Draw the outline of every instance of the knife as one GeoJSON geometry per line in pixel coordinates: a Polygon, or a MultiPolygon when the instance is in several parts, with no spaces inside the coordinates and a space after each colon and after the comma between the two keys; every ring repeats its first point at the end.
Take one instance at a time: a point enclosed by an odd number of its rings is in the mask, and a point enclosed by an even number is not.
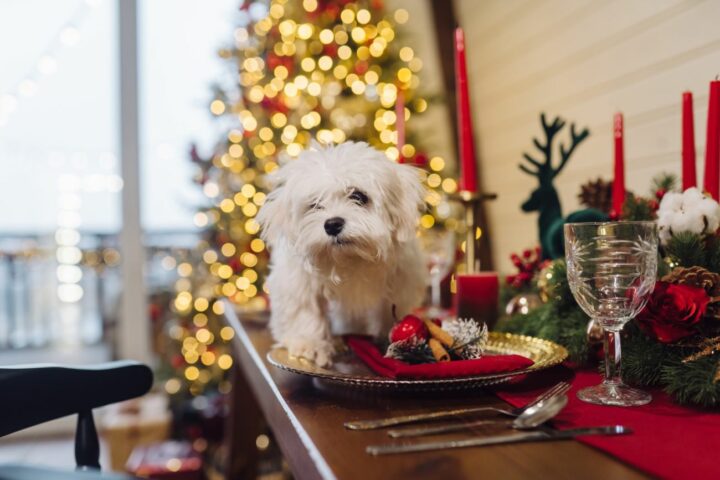
{"type": "Polygon", "coordinates": [[[569,439],[585,435],[623,435],[632,433],[632,429],[619,425],[612,426],[592,427],[559,431],[543,431],[521,432],[483,438],[473,438],[461,440],[440,441],[423,443],[371,445],[366,448],[367,453],[373,456],[399,453],[420,452],[425,451],[494,445],[533,441],[549,441],[569,439]]]}
{"type": "Polygon", "coordinates": [[[483,426],[496,425],[512,426],[513,420],[481,420],[461,423],[445,424],[412,428],[398,429],[392,429],[387,431],[388,436],[393,438],[414,437],[461,431],[483,426]]]}

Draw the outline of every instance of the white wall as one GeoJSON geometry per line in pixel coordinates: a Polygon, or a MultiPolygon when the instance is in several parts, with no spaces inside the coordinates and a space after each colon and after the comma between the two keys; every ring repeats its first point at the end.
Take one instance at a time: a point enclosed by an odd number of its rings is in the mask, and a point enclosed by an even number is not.
{"type": "Polygon", "coordinates": [[[541,132],[537,114],[542,111],[563,116],[591,129],[591,137],[579,149],[555,182],[566,214],[578,208],[579,185],[592,177],[612,178],[612,114],[620,109],[625,115],[626,182],[628,189],[644,194],[649,190],[651,176],[663,171],[680,173],[681,126],[680,119],[681,92],[691,89],[695,97],[695,125],[699,180],[703,172],[708,83],[720,72],[720,0],[455,0],[455,8],[460,24],[465,28],[476,138],[479,143],[483,189],[498,193],[500,198],[489,206],[489,232],[498,269],[510,271],[509,254],[537,243],[536,214],[524,214],[518,207],[538,182],[518,169],[522,151],[533,152],[531,138],[541,132]]]}

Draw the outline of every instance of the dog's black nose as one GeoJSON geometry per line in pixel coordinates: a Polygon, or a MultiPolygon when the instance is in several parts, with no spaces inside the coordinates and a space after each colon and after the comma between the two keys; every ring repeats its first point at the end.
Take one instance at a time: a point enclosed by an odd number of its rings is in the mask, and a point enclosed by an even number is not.
{"type": "Polygon", "coordinates": [[[335,236],[339,235],[343,228],[345,223],[345,219],[338,217],[333,217],[327,220],[326,220],[324,224],[324,228],[327,234],[331,236],[335,236]]]}

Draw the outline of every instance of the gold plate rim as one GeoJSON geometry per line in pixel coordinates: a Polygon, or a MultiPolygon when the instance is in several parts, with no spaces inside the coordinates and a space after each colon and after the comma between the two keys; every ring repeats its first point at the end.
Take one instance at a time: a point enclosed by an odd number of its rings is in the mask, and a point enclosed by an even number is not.
{"type": "Polygon", "coordinates": [[[489,385],[508,381],[514,377],[546,369],[561,363],[567,358],[568,352],[563,346],[551,341],[534,337],[500,332],[490,332],[488,342],[488,350],[503,354],[519,354],[531,358],[535,363],[530,367],[516,371],[493,374],[437,379],[395,379],[373,375],[347,373],[318,366],[306,359],[289,357],[284,347],[278,347],[269,351],[266,356],[269,363],[279,369],[331,382],[367,388],[451,388],[489,385]]]}

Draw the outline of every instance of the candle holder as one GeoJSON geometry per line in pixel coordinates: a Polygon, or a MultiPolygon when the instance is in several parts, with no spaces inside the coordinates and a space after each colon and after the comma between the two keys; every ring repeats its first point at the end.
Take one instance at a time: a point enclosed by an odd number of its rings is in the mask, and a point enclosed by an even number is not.
{"type": "Polygon", "coordinates": [[[478,194],[477,192],[465,191],[460,191],[449,197],[453,200],[460,202],[463,206],[466,225],[465,259],[466,273],[471,273],[480,271],[480,260],[477,251],[477,240],[476,235],[477,225],[476,225],[478,205],[483,201],[496,199],[497,195],[493,193],[485,194],[478,194]]]}
{"type": "Polygon", "coordinates": [[[466,273],[456,276],[456,310],[459,318],[473,318],[477,321],[486,323],[489,329],[493,327],[497,319],[497,304],[499,284],[497,272],[480,272],[480,261],[478,253],[478,238],[476,238],[477,224],[477,208],[481,202],[497,198],[497,194],[480,194],[468,191],[461,191],[451,197],[451,198],[462,203],[467,227],[465,247],[465,253],[466,273]]]}

